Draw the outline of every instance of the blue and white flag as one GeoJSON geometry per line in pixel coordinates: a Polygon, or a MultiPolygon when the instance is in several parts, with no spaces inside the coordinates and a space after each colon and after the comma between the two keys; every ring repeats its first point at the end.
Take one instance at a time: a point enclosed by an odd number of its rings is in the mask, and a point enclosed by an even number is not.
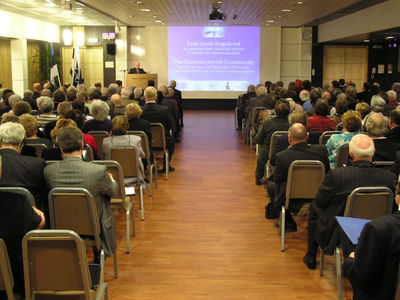
{"type": "Polygon", "coordinates": [[[77,46],[78,47],[74,47],[73,51],[72,62],[71,70],[72,80],[72,85],[76,87],[78,85],[83,82],[82,81],[81,71],[80,64],[80,56],[79,47],[77,46]]]}

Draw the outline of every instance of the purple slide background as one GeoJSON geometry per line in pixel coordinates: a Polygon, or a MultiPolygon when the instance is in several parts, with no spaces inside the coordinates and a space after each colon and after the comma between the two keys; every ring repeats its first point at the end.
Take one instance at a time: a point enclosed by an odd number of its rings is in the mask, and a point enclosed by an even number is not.
{"type": "MultiPolygon", "coordinates": [[[[240,82],[243,86],[259,83],[260,61],[260,27],[217,27],[177,26],[168,28],[168,59],[169,79],[175,79],[182,90],[226,90],[221,88],[220,84],[214,88],[208,88],[212,85],[203,86],[198,89],[194,89],[185,83],[189,81],[224,81],[224,87],[227,82],[233,81],[240,82]],[[240,46],[235,46],[229,45],[226,47],[237,48],[245,48],[242,50],[238,50],[239,54],[212,54],[211,51],[219,51],[214,48],[216,42],[221,43],[227,42],[234,43],[240,42],[240,46]],[[208,29],[215,30],[219,32],[210,37],[205,36],[208,29]],[[206,64],[191,64],[186,62],[189,61],[206,61],[206,64]],[[227,64],[225,60],[249,62],[251,63],[239,63],[227,64]],[[224,69],[212,70],[216,64],[218,68],[228,68],[227,73],[224,69]],[[197,54],[189,53],[191,47],[196,49],[197,54]],[[197,69],[188,72],[186,68],[190,68],[194,65],[197,69]],[[209,43],[211,42],[215,43],[210,47],[200,43],[209,43]],[[220,62],[218,64],[208,63],[208,60],[220,62]],[[188,46],[188,42],[195,43],[188,46]],[[204,47],[209,49],[205,51],[204,47]],[[244,69],[243,73],[240,68],[244,69]]],[[[232,86],[237,88],[237,85],[232,84],[232,86]]]]}

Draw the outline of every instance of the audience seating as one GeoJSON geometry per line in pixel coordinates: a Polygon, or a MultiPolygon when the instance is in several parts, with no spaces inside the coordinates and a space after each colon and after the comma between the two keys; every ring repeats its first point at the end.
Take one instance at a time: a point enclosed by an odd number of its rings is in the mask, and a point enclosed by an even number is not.
{"type": "Polygon", "coordinates": [[[255,136],[257,133],[258,129],[257,124],[258,126],[258,121],[259,113],[267,108],[264,107],[255,107],[252,112],[251,119],[251,124],[248,135],[251,150],[253,147],[253,140],[255,136]]]}
{"type": "Polygon", "coordinates": [[[312,131],[310,132],[309,133],[309,137],[307,141],[308,144],[319,144],[319,141],[322,134],[319,132],[312,131]]]}
{"type": "Polygon", "coordinates": [[[83,157],[86,162],[89,162],[94,160],[94,152],[91,146],[87,144],[85,144],[83,151],[83,157]]]}
{"type": "Polygon", "coordinates": [[[141,218],[144,222],[144,197],[145,183],[138,180],[139,172],[138,155],[135,147],[131,146],[112,146],[110,150],[107,154],[107,160],[112,160],[118,162],[122,168],[124,178],[125,186],[134,186],[139,188],[139,196],[141,211],[141,218]]]}
{"type": "Polygon", "coordinates": [[[155,176],[155,186],[157,189],[158,185],[158,180],[157,163],[155,159],[151,159],[151,153],[148,138],[146,134],[142,131],[128,131],[127,134],[131,134],[139,136],[141,139],[141,145],[143,150],[145,154],[145,158],[147,161],[147,166],[149,170],[150,186],[150,195],[152,198],[153,194],[153,172],[155,176]]]}
{"type": "MultiPolygon", "coordinates": [[[[350,217],[368,219],[375,219],[392,213],[394,197],[392,191],[387,187],[360,187],[353,190],[351,194],[347,198],[346,205],[343,217],[350,217]]],[[[338,246],[335,251],[336,269],[338,296],[339,300],[343,299],[341,263],[340,253],[340,249],[338,246]]],[[[321,250],[320,265],[320,276],[323,276],[324,264],[324,254],[321,250]]]]}
{"type": "MultiPolygon", "coordinates": [[[[71,230],[80,235],[84,239],[86,247],[94,247],[98,251],[102,252],[100,241],[100,227],[98,214],[95,201],[90,192],[83,188],[75,188],[70,187],[66,188],[54,188],[49,193],[49,203],[50,225],[51,229],[71,230]]],[[[118,274],[117,251],[114,252],[114,278],[118,278],[118,274]]]]}
{"type": "Polygon", "coordinates": [[[151,148],[155,156],[155,160],[157,155],[161,155],[162,154],[165,159],[166,180],[168,180],[169,176],[169,153],[166,144],[165,130],[163,124],[159,123],[151,123],[151,129],[152,137],[151,148]]]}
{"type": "Polygon", "coordinates": [[[122,168],[117,161],[107,160],[97,160],[91,162],[93,163],[107,166],[108,170],[116,181],[118,185],[118,193],[111,199],[111,203],[121,203],[123,208],[125,209],[126,217],[126,252],[130,254],[130,218],[131,210],[133,210],[132,214],[133,232],[133,236],[136,235],[135,214],[134,198],[135,192],[130,189],[125,187],[124,182],[124,178],[122,168]]]}
{"type": "Polygon", "coordinates": [[[2,291],[6,291],[7,296],[8,300],[15,300],[15,296],[13,290],[14,282],[8,254],[6,246],[4,240],[0,238],[0,290],[2,291]]]}
{"type": "Polygon", "coordinates": [[[270,142],[268,159],[266,169],[266,178],[268,178],[272,175],[275,168],[275,166],[271,164],[270,159],[275,155],[276,149],[276,144],[278,137],[282,136],[286,136],[288,135],[288,131],[276,131],[272,134],[270,142]]]}
{"type": "Polygon", "coordinates": [[[323,145],[327,145],[326,144],[330,137],[334,134],[339,134],[343,132],[340,131],[327,131],[323,132],[319,138],[319,144],[323,145]]]}
{"type": "Polygon", "coordinates": [[[0,191],[5,192],[14,193],[23,195],[26,199],[28,199],[31,204],[32,205],[36,207],[36,204],[34,196],[30,193],[30,191],[25,188],[21,187],[0,187],[0,191]]]}
{"type": "Polygon", "coordinates": [[[96,141],[98,148],[98,152],[97,154],[99,158],[102,158],[106,156],[106,155],[103,151],[102,145],[104,138],[108,137],[109,135],[110,134],[106,131],[91,131],[87,133],[94,137],[96,141]]]}
{"type": "Polygon", "coordinates": [[[282,206],[280,227],[281,233],[281,251],[285,251],[285,211],[289,209],[290,203],[290,199],[294,198],[299,199],[314,199],[323,180],[325,175],[325,168],[322,162],[315,160],[297,160],[292,162],[289,168],[286,190],[286,200],[284,206],[282,206]]]}
{"type": "Polygon", "coordinates": [[[86,254],[84,241],[74,232],[66,230],[35,230],[27,233],[22,242],[23,252],[24,271],[26,300],[40,298],[45,295],[45,299],[62,299],[67,296],[74,297],[80,296],[76,299],[95,300],[108,299],[108,285],[104,281],[104,268],[93,265],[89,270],[86,254]]]}
{"type": "Polygon", "coordinates": [[[41,159],[43,151],[48,149],[48,147],[44,144],[29,144],[28,146],[35,148],[35,151],[36,157],[40,157],[41,159]]]}
{"type": "Polygon", "coordinates": [[[349,144],[347,143],[341,146],[337,152],[336,156],[335,167],[336,168],[340,167],[344,167],[348,165],[351,160],[351,158],[349,154],[349,144]]]}

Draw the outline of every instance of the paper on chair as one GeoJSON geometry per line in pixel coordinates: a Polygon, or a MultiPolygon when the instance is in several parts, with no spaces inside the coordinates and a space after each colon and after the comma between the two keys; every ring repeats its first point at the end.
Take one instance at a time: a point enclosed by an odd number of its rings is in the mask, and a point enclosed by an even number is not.
{"type": "Polygon", "coordinates": [[[129,196],[131,195],[135,195],[135,187],[125,187],[125,195],[129,196]]]}

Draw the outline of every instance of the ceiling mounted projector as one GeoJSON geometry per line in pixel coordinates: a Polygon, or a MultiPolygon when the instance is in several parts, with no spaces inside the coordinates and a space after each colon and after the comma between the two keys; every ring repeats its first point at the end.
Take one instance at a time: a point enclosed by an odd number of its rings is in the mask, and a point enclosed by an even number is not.
{"type": "Polygon", "coordinates": [[[212,11],[209,15],[209,20],[212,21],[224,21],[226,18],[226,14],[223,13],[218,9],[219,8],[214,6],[212,9],[212,11]]]}

